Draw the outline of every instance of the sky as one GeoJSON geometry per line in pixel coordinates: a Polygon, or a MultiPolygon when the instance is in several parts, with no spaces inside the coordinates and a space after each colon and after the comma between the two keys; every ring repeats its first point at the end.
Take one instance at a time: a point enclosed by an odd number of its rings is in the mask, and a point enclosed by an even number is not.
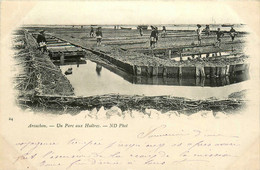
{"type": "MultiPolygon", "coordinates": [[[[124,2],[116,1],[73,1],[75,2],[67,1],[42,1],[35,3],[30,7],[28,11],[21,21],[24,24],[41,24],[74,25],[72,24],[78,25],[101,24],[103,25],[108,24],[114,25],[115,24],[127,24],[131,25],[140,24],[209,24],[215,23],[217,24],[230,23],[243,23],[232,7],[221,1],[216,1],[212,2],[206,1],[191,1],[187,2],[179,1],[135,1],[122,1],[124,2]]],[[[22,3],[20,6],[20,10],[25,9],[22,3]]]]}

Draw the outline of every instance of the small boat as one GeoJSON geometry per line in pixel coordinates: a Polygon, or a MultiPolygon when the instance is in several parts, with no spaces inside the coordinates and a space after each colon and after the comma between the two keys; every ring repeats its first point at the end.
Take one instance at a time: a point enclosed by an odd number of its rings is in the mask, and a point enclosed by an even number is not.
{"type": "Polygon", "coordinates": [[[72,73],[72,68],[67,68],[69,69],[65,71],[65,75],[73,74],[72,73]]]}
{"type": "Polygon", "coordinates": [[[131,30],[133,28],[121,27],[120,26],[121,29],[126,30],[131,30]]]}
{"type": "Polygon", "coordinates": [[[148,29],[148,26],[146,25],[138,25],[137,29],[143,28],[141,29],[146,30],[148,29]]]}
{"type": "Polygon", "coordinates": [[[223,24],[220,26],[225,27],[231,27],[235,25],[233,24],[223,24]]]}

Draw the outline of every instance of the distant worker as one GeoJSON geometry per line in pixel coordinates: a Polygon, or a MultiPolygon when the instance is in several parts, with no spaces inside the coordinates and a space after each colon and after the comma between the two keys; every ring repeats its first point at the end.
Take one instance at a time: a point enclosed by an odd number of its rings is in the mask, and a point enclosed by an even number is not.
{"type": "Polygon", "coordinates": [[[209,25],[206,25],[205,31],[205,35],[209,36],[210,34],[210,29],[209,25]]]}
{"type": "Polygon", "coordinates": [[[92,26],[90,32],[90,37],[94,37],[94,30],[92,26]]]}
{"type": "Polygon", "coordinates": [[[196,31],[197,33],[198,40],[198,44],[201,45],[201,32],[202,34],[201,25],[199,24],[197,24],[197,28],[198,27],[196,31]]]}
{"type": "Polygon", "coordinates": [[[151,48],[155,48],[156,38],[157,35],[156,32],[155,28],[152,26],[151,25],[152,31],[150,37],[150,46],[151,48]]]}
{"type": "Polygon", "coordinates": [[[156,37],[156,42],[155,43],[159,42],[158,41],[159,32],[157,27],[155,27],[156,37]]]}
{"type": "Polygon", "coordinates": [[[233,25],[230,30],[230,34],[232,41],[233,42],[235,38],[236,34],[237,35],[236,31],[233,27],[233,25]]]}
{"type": "Polygon", "coordinates": [[[163,26],[162,33],[161,37],[165,38],[166,36],[166,28],[167,27],[163,26]]]}
{"type": "Polygon", "coordinates": [[[224,33],[220,31],[220,29],[219,27],[216,33],[217,37],[217,46],[219,46],[220,48],[221,42],[221,37],[225,36],[224,35],[224,33]]]}
{"type": "Polygon", "coordinates": [[[43,30],[41,31],[40,32],[40,33],[37,38],[37,42],[39,46],[40,51],[43,52],[47,52],[47,48],[46,43],[47,43],[44,32],[46,31],[43,30]]]}
{"type": "Polygon", "coordinates": [[[102,38],[102,34],[101,27],[98,27],[97,31],[96,31],[97,45],[97,46],[101,45],[102,38]]]}
{"type": "Polygon", "coordinates": [[[143,36],[143,31],[142,27],[139,27],[139,30],[140,36],[143,36]]]}

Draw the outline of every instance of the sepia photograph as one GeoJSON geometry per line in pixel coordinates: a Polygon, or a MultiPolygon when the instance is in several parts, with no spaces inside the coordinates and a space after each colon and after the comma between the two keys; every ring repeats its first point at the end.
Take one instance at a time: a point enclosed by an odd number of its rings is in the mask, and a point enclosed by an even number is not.
{"type": "Polygon", "coordinates": [[[92,1],[2,1],[1,6],[1,99],[0,107],[1,119],[1,158],[0,169],[92,169],[126,169],[130,170],[143,169],[224,169],[250,169],[255,170],[259,169],[259,29],[260,22],[259,17],[260,2],[254,1],[92,1]]]}

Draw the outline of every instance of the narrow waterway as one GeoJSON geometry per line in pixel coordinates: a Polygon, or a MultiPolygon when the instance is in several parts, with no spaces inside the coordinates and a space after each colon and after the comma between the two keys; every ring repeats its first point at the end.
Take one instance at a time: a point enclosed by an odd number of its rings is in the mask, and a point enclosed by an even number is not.
{"type": "Polygon", "coordinates": [[[61,69],[64,74],[70,68],[72,68],[72,74],[66,75],[70,82],[74,88],[75,94],[79,96],[86,96],[107,94],[111,93],[133,95],[147,95],[151,96],[164,95],[171,95],[179,97],[185,97],[195,99],[203,99],[211,97],[225,98],[231,93],[246,89],[249,82],[248,80],[249,78],[248,73],[241,73],[237,74],[232,77],[216,78],[206,78],[202,79],[190,78],[184,78],[180,79],[176,78],[160,78],[156,77],[152,78],[142,77],[136,77],[119,71],[117,75],[115,70],[108,69],[101,65],[91,61],[87,60],[79,64],[75,63],[66,63],[66,65],[60,66],[61,69]]]}

